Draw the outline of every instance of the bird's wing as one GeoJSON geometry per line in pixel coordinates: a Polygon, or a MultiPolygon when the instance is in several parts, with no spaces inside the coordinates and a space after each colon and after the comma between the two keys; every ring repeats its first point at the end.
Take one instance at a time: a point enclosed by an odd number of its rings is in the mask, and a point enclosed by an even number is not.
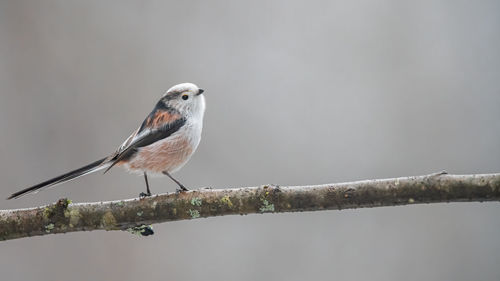
{"type": "Polygon", "coordinates": [[[144,121],[139,129],[136,130],[120,147],[116,152],[109,157],[107,162],[113,163],[104,171],[106,172],[119,162],[127,159],[134,155],[137,152],[138,148],[144,147],[166,138],[178,131],[186,122],[186,119],[182,117],[179,113],[159,108],[155,108],[144,121]]]}

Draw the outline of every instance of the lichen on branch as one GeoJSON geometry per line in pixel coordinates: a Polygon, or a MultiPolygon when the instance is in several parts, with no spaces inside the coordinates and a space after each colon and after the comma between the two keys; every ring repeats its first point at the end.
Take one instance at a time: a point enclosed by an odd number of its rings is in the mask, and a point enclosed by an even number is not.
{"type": "Polygon", "coordinates": [[[53,204],[36,208],[12,210],[0,210],[0,241],[31,236],[80,231],[103,230],[124,230],[144,236],[154,234],[150,224],[172,221],[227,215],[261,213],[272,213],[342,209],[368,207],[391,206],[425,203],[481,201],[500,201],[500,174],[468,175],[449,175],[445,173],[438,173],[424,176],[362,181],[324,185],[287,187],[272,185],[226,189],[203,189],[185,192],[164,194],[149,197],[105,202],[83,203],[73,203],[67,199],[61,199],[53,204]]]}

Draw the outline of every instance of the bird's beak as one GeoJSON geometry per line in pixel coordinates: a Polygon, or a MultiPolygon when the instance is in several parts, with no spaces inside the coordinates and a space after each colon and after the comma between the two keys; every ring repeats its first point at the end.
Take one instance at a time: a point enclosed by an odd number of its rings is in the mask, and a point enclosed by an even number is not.
{"type": "Polygon", "coordinates": [[[199,88],[198,93],[195,95],[199,95],[203,93],[205,91],[203,89],[199,88]]]}

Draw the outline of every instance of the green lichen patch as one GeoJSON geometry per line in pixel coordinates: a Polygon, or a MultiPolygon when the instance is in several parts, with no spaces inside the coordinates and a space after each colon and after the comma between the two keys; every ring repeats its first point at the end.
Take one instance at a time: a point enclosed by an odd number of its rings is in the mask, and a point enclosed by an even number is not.
{"type": "Polygon", "coordinates": [[[189,209],[189,213],[192,219],[195,219],[200,217],[200,214],[198,210],[195,210],[189,209]]]}
{"type": "Polygon", "coordinates": [[[77,225],[78,225],[80,218],[80,214],[78,210],[78,209],[71,208],[67,210],[66,210],[64,214],[65,218],[69,218],[69,227],[73,227],[77,225]]]}
{"type": "Polygon", "coordinates": [[[233,206],[233,204],[230,199],[228,195],[226,195],[222,197],[220,201],[226,206],[230,208],[234,207],[233,206]]]}
{"type": "Polygon", "coordinates": [[[270,203],[267,199],[263,198],[261,198],[261,200],[262,206],[259,208],[260,212],[264,213],[265,212],[274,212],[275,210],[274,204],[270,203]]]}
{"type": "Polygon", "coordinates": [[[137,214],[138,217],[139,215],[139,217],[143,215],[143,211],[139,211],[135,214],[137,214]]]}
{"type": "Polygon", "coordinates": [[[52,223],[51,223],[45,226],[45,232],[48,233],[49,233],[54,229],[55,225],[52,223]]]}
{"type": "Polygon", "coordinates": [[[45,207],[43,213],[44,217],[49,217],[51,210],[49,207],[45,207]]]}
{"type": "Polygon", "coordinates": [[[115,228],[117,223],[115,218],[113,214],[112,213],[108,211],[103,216],[101,222],[104,228],[108,230],[110,229],[114,229],[115,228]]]}
{"type": "Polygon", "coordinates": [[[195,197],[193,198],[192,198],[190,202],[191,202],[191,205],[196,206],[201,206],[202,204],[202,200],[200,198],[196,197],[195,197]]]}

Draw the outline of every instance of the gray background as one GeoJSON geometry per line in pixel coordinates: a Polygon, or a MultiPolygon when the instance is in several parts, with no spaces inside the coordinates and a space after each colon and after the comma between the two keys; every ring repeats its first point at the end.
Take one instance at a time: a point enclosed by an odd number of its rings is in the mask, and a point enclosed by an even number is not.
{"type": "MultiPolygon", "coordinates": [[[[221,188],[266,184],[299,185],[425,174],[445,169],[452,173],[487,173],[500,171],[500,1],[140,1],[0,1],[0,6],[0,171],[2,199],[17,190],[98,159],[113,151],[140,123],[166,89],[179,82],[193,82],[206,89],[207,108],[203,138],[198,151],[177,177],[191,188],[207,186],[221,188]]],[[[441,280],[500,280],[500,203],[461,203],[307,213],[219,217],[154,225],[156,235],[142,239],[125,232],[100,231],[30,238],[0,243],[0,270],[3,280],[441,280]]],[[[94,174],[59,187],[13,201],[0,200],[0,209],[36,206],[66,196],[77,202],[107,200],[135,197],[144,188],[143,179],[115,168],[109,175],[94,174]]],[[[152,180],[153,192],[174,191],[175,185],[164,177],[152,180]]]]}

